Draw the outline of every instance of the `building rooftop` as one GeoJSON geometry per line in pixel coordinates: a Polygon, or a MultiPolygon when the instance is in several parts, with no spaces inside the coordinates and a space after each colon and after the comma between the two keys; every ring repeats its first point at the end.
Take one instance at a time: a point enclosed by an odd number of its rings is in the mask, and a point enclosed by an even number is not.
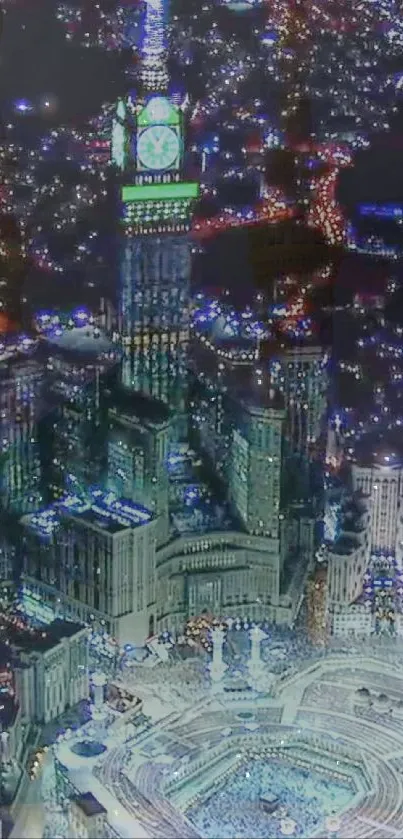
{"type": "Polygon", "coordinates": [[[89,353],[96,355],[114,350],[114,346],[109,340],[106,335],[99,330],[99,328],[94,325],[87,324],[86,326],[62,327],[57,327],[45,337],[48,343],[60,349],[89,353]]]}
{"type": "Polygon", "coordinates": [[[113,362],[120,354],[118,348],[112,343],[104,332],[100,329],[91,313],[84,308],[69,312],[41,312],[36,319],[36,328],[42,339],[42,344],[48,352],[56,352],[66,356],[74,355],[87,358],[93,362],[100,360],[113,362]]]}
{"type": "Polygon", "coordinates": [[[341,507],[340,515],[341,530],[350,533],[360,533],[365,530],[366,522],[365,516],[368,511],[368,507],[364,499],[355,496],[348,499],[341,507]]]}
{"type": "Polygon", "coordinates": [[[158,425],[167,423],[170,418],[170,411],[167,405],[162,401],[138,392],[132,392],[122,387],[114,389],[110,405],[111,410],[118,414],[134,419],[138,419],[146,424],[158,425]]]}
{"type": "Polygon", "coordinates": [[[87,817],[90,817],[98,815],[105,815],[107,812],[105,808],[91,792],[87,792],[80,795],[72,799],[76,805],[80,808],[87,817]]]}
{"type": "Polygon", "coordinates": [[[52,505],[52,506],[31,514],[24,515],[21,519],[21,524],[28,529],[33,532],[45,541],[51,541],[52,537],[59,527],[60,525],[60,517],[58,514],[57,505],[52,505]]]}
{"type": "Polygon", "coordinates": [[[153,514],[144,507],[126,499],[121,499],[112,492],[96,488],[89,490],[85,496],[69,495],[41,511],[23,516],[21,520],[21,524],[45,541],[50,541],[57,531],[64,517],[74,517],[90,523],[97,527],[107,530],[112,534],[129,528],[135,528],[151,521],[153,514]]]}
{"type": "Polygon", "coordinates": [[[70,638],[83,629],[82,624],[56,619],[44,629],[42,628],[38,629],[29,625],[24,626],[20,620],[12,620],[7,614],[0,616],[0,638],[3,634],[14,653],[46,652],[56,646],[64,638],[70,638]]]}
{"type": "Polygon", "coordinates": [[[262,338],[268,338],[271,333],[266,324],[256,318],[252,310],[248,307],[242,311],[237,311],[229,304],[214,298],[209,298],[200,305],[197,304],[192,316],[192,325],[196,336],[201,340],[205,340],[217,349],[221,347],[227,351],[231,349],[235,351],[240,350],[250,351],[262,338]]]}
{"type": "Polygon", "coordinates": [[[51,357],[57,356],[64,359],[65,363],[83,363],[100,366],[109,366],[118,363],[120,355],[118,347],[110,342],[106,335],[94,326],[68,328],[56,327],[53,332],[43,337],[42,348],[45,353],[51,357]]]}
{"type": "Polygon", "coordinates": [[[243,406],[250,410],[263,412],[272,410],[281,412],[284,411],[284,400],[282,394],[276,389],[268,387],[267,383],[260,385],[253,382],[248,390],[240,390],[238,394],[240,402],[243,406]]]}
{"type": "Polygon", "coordinates": [[[366,496],[359,490],[354,492],[354,494],[346,499],[341,508],[342,513],[347,516],[361,516],[365,514],[368,510],[368,500],[366,496]]]}
{"type": "Polygon", "coordinates": [[[57,505],[61,517],[66,516],[80,519],[108,531],[112,534],[128,529],[132,529],[148,523],[152,520],[153,514],[145,508],[129,500],[119,498],[111,492],[105,492],[99,488],[90,492],[87,497],[83,499],[77,496],[69,496],[57,505]]]}

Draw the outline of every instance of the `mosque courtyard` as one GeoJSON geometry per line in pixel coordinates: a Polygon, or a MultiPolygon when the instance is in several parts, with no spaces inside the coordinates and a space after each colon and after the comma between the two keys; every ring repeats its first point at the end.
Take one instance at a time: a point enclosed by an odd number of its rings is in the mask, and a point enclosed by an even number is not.
{"type": "MultiPolygon", "coordinates": [[[[173,658],[150,667],[145,663],[124,666],[115,682],[119,689],[133,692],[142,704],[137,720],[120,719],[101,708],[83,728],[60,736],[54,750],[57,765],[62,767],[74,789],[84,792],[91,791],[105,807],[111,836],[168,839],[210,839],[300,837],[361,837],[367,839],[397,839],[403,835],[403,674],[398,653],[368,646],[350,652],[335,650],[317,659],[303,661],[274,674],[269,666],[273,650],[262,650],[262,660],[252,672],[247,657],[234,655],[218,678],[206,664],[208,657],[194,654],[185,659],[173,658]],[[78,747],[91,740],[105,748],[78,747]]],[[[58,836],[68,835],[68,827],[60,825],[58,836]]],[[[282,657],[278,643],[276,657],[282,657]]]]}

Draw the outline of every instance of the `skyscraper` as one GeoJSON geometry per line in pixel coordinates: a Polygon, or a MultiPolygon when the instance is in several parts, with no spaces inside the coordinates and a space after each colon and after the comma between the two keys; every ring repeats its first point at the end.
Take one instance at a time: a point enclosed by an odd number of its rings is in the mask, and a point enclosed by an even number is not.
{"type": "Polygon", "coordinates": [[[23,557],[25,592],[28,596],[41,600],[41,606],[70,619],[87,622],[94,627],[102,627],[122,645],[129,643],[142,643],[146,637],[154,632],[155,594],[155,519],[150,511],[125,499],[120,499],[111,492],[96,489],[89,492],[86,497],[65,496],[63,501],[22,519],[24,539],[23,557]]]}
{"type": "Polygon", "coordinates": [[[231,444],[231,463],[229,492],[232,503],[243,525],[250,534],[278,538],[279,534],[281,491],[281,475],[285,411],[281,397],[273,391],[260,395],[256,389],[250,391],[246,398],[238,398],[234,403],[235,419],[231,444]]]}
{"type": "Polygon", "coordinates": [[[171,424],[168,407],[159,401],[120,389],[115,391],[109,410],[108,423],[108,487],[121,496],[141,504],[149,509],[157,517],[156,536],[158,546],[167,542],[169,534],[169,519],[168,510],[169,484],[167,466],[167,455],[171,429],[171,424]]]}
{"type": "Polygon", "coordinates": [[[187,434],[186,411],[187,406],[186,385],[187,353],[189,336],[191,251],[190,230],[192,205],[198,194],[198,183],[185,181],[183,169],[183,114],[166,93],[168,78],[165,63],[164,28],[164,10],[162,0],[152,0],[147,6],[141,72],[142,96],[134,101],[132,97],[119,100],[113,126],[112,153],[115,164],[120,173],[121,235],[119,308],[119,330],[124,354],[122,372],[122,385],[162,400],[173,407],[177,419],[176,436],[182,440],[187,434]]]}
{"type": "Polygon", "coordinates": [[[312,336],[295,340],[288,337],[281,347],[277,357],[272,359],[270,366],[272,383],[282,391],[287,409],[286,435],[287,439],[287,468],[288,482],[292,488],[291,495],[298,499],[311,495],[312,485],[312,465],[324,461],[324,437],[327,406],[328,372],[328,354],[312,336]]]}
{"type": "Polygon", "coordinates": [[[119,355],[116,348],[94,324],[86,311],[77,309],[65,324],[43,331],[42,352],[46,367],[46,395],[40,427],[42,438],[42,464],[44,484],[47,488],[49,500],[60,497],[68,489],[76,492],[85,490],[87,485],[101,482],[105,477],[107,448],[107,408],[108,388],[112,387],[119,374],[119,355]]]}
{"type": "Polygon", "coordinates": [[[400,539],[402,526],[401,519],[401,514],[403,495],[403,474],[401,456],[401,452],[393,451],[388,441],[368,439],[364,437],[360,447],[359,443],[354,453],[351,472],[353,489],[361,491],[371,499],[371,546],[374,552],[387,556],[401,553],[400,539]]]}
{"type": "Polygon", "coordinates": [[[38,436],[38,418],[40,410],[43,385],[43,372],[35,357],[36,341],[17,333],[2,335],[0,342],[0,508],[20,515],[33,509],[41,500],[41,481],[40,454],[38,436]]]}

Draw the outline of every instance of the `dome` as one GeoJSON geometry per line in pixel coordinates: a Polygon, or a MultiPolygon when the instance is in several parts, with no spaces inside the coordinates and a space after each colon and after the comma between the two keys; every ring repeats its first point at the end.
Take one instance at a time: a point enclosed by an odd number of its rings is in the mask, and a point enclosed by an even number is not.
{"type": "Polygon", "coordinates": [[[89,325],[81,327],[76,326],[72,328],[56,330],[47,337],[49,344],[61,350],[83,353],[95,356],[113,351],[114,347],[105,334],[95,326],[89,325]]]}
{"type": "Polygon", "coordinates": [[[239,330],[239,326],[237,327],[235,326],[235,322],[228,321],[225,315],[221,314],[216,319],[212,327],[212,333],[213,337],[224,339],[233,338],[237,336],[239,330]]]}
{"type": "Polygon", "coordinates": [[[368,707],[371,703],[370,691],[366,687],[361,687],[355,691],[354,700],[355,704],[368,707]]]}
{"type": "Polygon", "coordinates": [[[392,704],[390,698],[385,694],[381,692],[374,700],[374,705],[377,710],[384,713],[388,711],[392,704]]]}

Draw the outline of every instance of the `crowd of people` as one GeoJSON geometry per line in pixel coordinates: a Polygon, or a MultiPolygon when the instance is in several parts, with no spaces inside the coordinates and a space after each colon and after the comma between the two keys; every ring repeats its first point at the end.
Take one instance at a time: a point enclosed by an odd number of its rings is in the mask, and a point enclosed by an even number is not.
{"type": "Polygon", "coordinates": [[[243,762],[220,790],[211,792],[188,810],[187,815],[205,839],[233,839],[234,835],[242,839],[253,836],[257,839],[281,839],[294,821],[294,837],[312,837],[324,824],[328,816],[345,808],[354,794],[352,788],[337,783],[316,771],[302,769],[273,758],[243,762]],[[273,813],[267,812],[262,805],[261,798],[268,795],[279,800],[273,813]]]}

